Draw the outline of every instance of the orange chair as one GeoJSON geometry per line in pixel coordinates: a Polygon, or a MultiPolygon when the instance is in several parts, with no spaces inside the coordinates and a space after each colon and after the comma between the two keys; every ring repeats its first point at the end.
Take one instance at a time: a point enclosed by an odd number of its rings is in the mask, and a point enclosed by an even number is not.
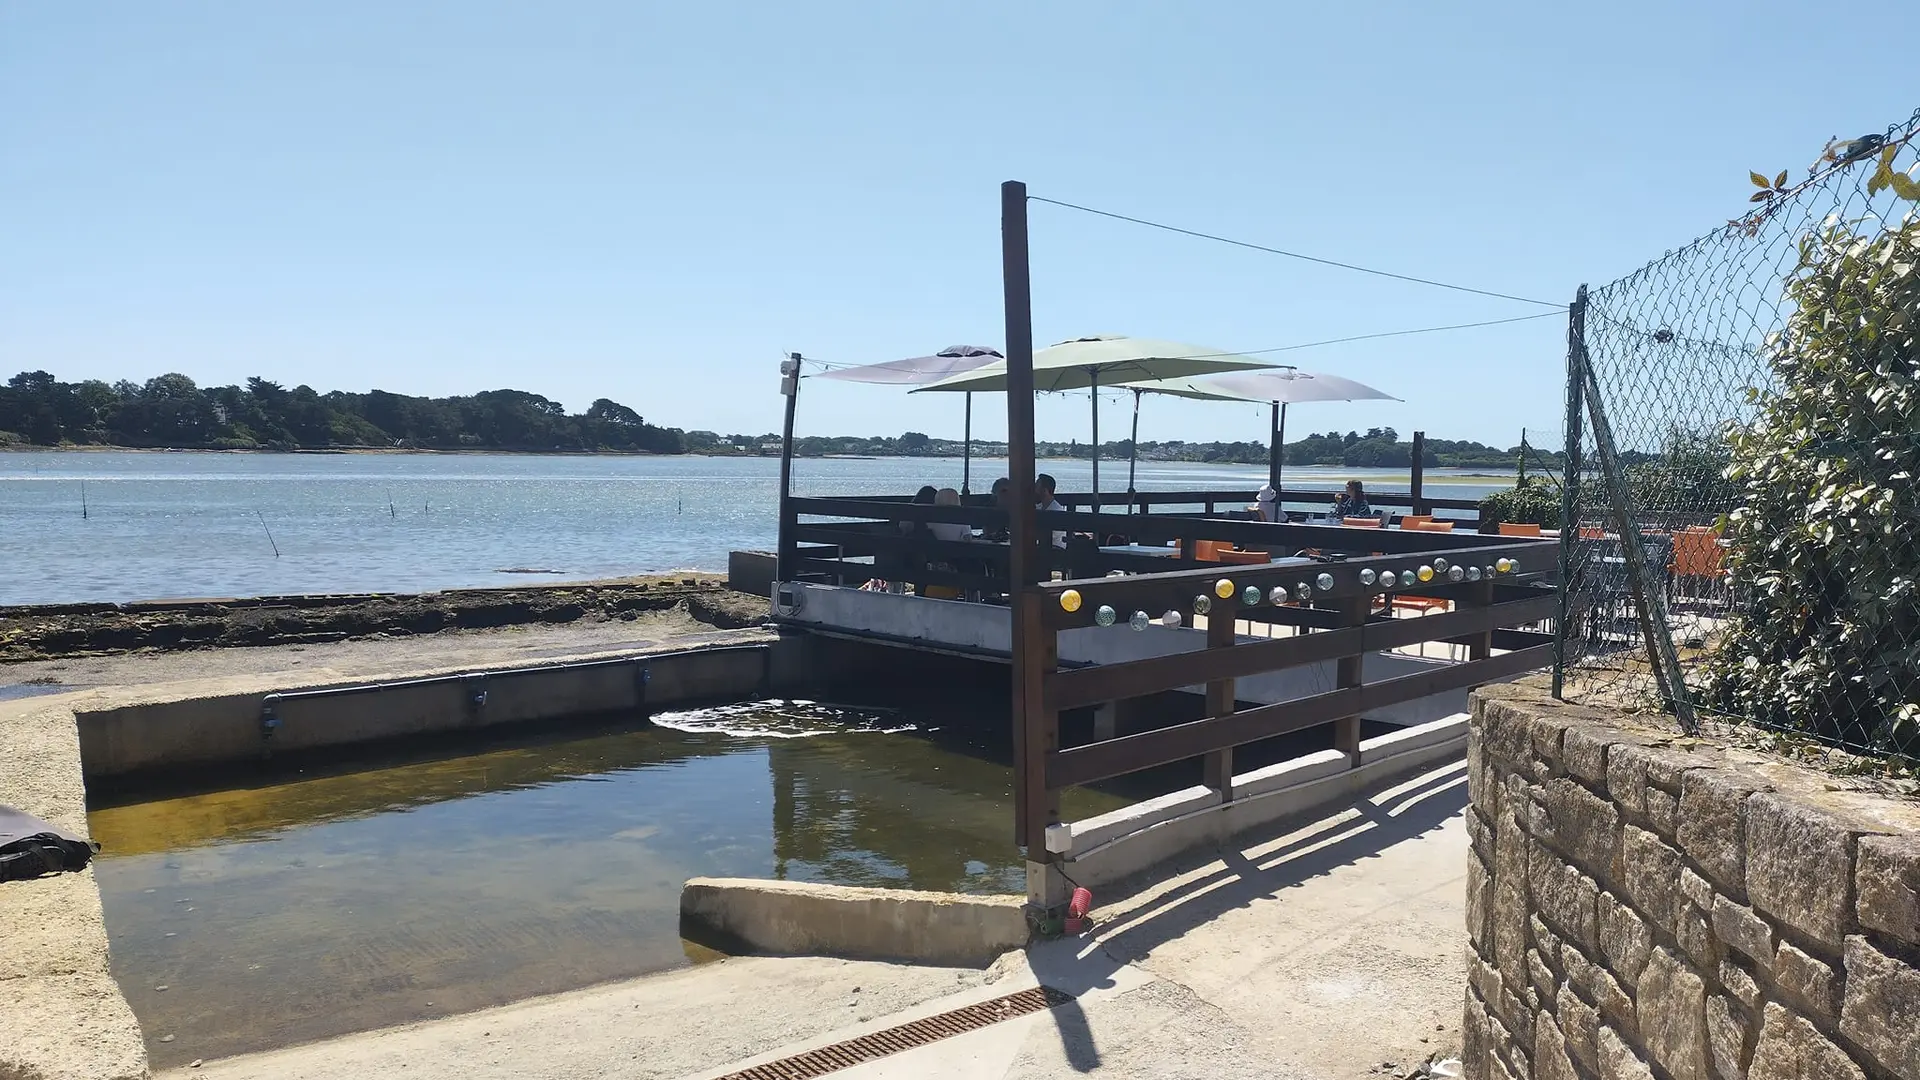
{"type": "Polygon", "coordinates": [[[1347,527],[1364,528],[1381,528],[1381,520],[1376,517],[1343,517],[1342,524],[1347,527]]]}
{"type": "Polygon", "coordinates": [[[1419,521],[1412,524],[1403,524],[1401,528],[1418,531],[1452,532],[1456,524],[1453,520],[1441,521],[1429,519],[1424,521],[1419,521]]]}
{"type": "Polygon", "coordinates": [[[1268,553],[1259,551],[1245,551],[1230,547],[1216,549],[1216,561],[1228,564],[1264,564],[1270,562],[1271,558],[1268,553]]]}
{"type": "Polygon", "coordinates": [[[1543,528],[1537,524],[1517,523],[1501,523],[1498,527],[1499,535],[1517,537],[1541,537],[1543,528]]]}
{"type": "Polygon", "coordinates": [[[1218,541],[1198,540],[1194,546],[1194,556],[1196,560],[1206,562],[1219,562],[1218,552],[1221,548],[1231,546],[1218,541]]]}
{"type": "Polygon", "coordinates": [[[1725,553],[1719,542],[1720,534],[1712,529],[1702,528],[1689,528],[1673,534],[1673,552],[1669,567],[1672,580],[1714,581],[1723,574],[1725,553]]]}
{"type": "Polygon", "coordinates": [[[1399,526],[1404,529],[1417,527],[1421,523],[1434,521],[1433,515],[1415,515],[1410,514],[1400,517],[1399,526]]]}

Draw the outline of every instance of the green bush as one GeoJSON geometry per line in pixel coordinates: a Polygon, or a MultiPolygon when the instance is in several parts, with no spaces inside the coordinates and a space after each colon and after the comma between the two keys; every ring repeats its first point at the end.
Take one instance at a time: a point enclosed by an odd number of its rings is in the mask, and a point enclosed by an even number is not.
{"type": "Polygon", "coordinates": [[[1802,243],[1799,265],[1786,290],[1792,314],[1771,345],[1772,388],[1749,391],[1758,419],[1732,433],[1728,479],[1739,484],[1740,504],[1725,517],[1730,582],[1742,603],[1706,665],[1705,698],[1713,707],[1774,725],[1868,745],[1920,748],[1920,520],[1915,478],[1920,475],[1920,216],[1910,215],[1898,225],[1860,233],[1857,223],[1830,222],[1802,243]]]}
{"type": "Polygon", "coordinates": [[[1557,488],[1541,477],[1524,477],[1512,488],[1483,497],[1479,506],[1482,528],[1491,531],[1501,523],[1536,524],[1549,529],[1561,527],[1561,496],[1557,488]]]}
{"type": "Polygon", "coordinates": [[[22,436],[10,431],[0,430],[0,447],[8,447],[25,445],[27,440],[22,436]]]}

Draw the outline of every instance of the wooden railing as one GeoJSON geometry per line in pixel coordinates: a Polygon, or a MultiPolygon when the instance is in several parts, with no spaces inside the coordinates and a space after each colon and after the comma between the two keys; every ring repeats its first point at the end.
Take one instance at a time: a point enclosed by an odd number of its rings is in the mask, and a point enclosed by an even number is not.
{"type": "MultiPolygon", "coordinates": [[[[1198,512],[1211,516],[1219,513],[1244,511],[1255,502],[1258,493],[1255,489],[1156,491],[1136,491],[1130,499],[1125,493],[1102,493],[1100,503],[1106,513],[1124,514],[1129,503],[1137,513],[1198,512]]],[[[1460,528],[1478,528],[1479,499],[1429,498],[1421,492],[1367,492],[1370,506],[1399,513],[1429,514],[1437,510],[1460,512],[1449,516],[1461,522],[1460,528]]],[[[1283,507],[1291,504],[1332,505],[1339,495],[1339,491],[1282,489],[1278,502],[1283,507]]],[[[1055,499],[1068,508],[1092,507],[1091,493],[1061,493],[1055,499]]]]}
{"type": "Polygon", "coordinates": [[[1557,610],[1555,543],[1550,540],[1407,533],[1409,550],[1303,565],[1225,565],[1121,578],[1100,577],[1044,583],[1015,596],[1015,619],[1029,620],[1027,639],[1042,643],[1016,688],[1016,836],[1035,863],[1055,858],[1044,851],[1045,828],[1058,822],[1060,790],[1199,756],[1205,784],[1231,802],[1235,747],[1330,724],[1334,745],[1358,764],[1361,716],[1373,710],[1503,679],[1551,664],[1551,635],[1516,629],[1550,620],[1557,610]],[[1150,625],[1175,612],[1183,624],[1205,621],[1208,647],[1197,651],[1070,670],[1059,667],[1057,634],[1065,629],[1131,621],[1140,611],[1150,625]],[[1200,685],[1206,685],[1206,718],[1071,748],[1059,744],[1059,715],[1064,710],[1200,685]],[[1336,664],[1335,688],[1319,695],[1238,709],[1234,691],[1236,679],[1328,660],[1336,664]],[[1426,642],[1465,644],[1468,660],[1372,683],[1362,681],[1365,655],[1426,642]],[[1375,605],[1387,593],[1447,598],[1457,610],[1405,620],[1375,613],[1375,605]],[[1235,622],[1283,611],[1309,631],[1292,637],[1243,641],[1235,635],[1235,622]]]}
{"type": "MultiPolygon", "coordinates": [[[[994,534],[1005,534],[1007,514],[977,500],[955,508],[916,504],[902,497],[790,498],[780,530],[783,562],[791,579],[857,586],[870,578],[923,586],[942,586],[976,592],[1006,591],[1009,561],[1006,545],[973,541],[942,541],[900,526],[953,522],[994,534]]],[[[1363,531],[1334,526],[1263,522],[1241,512],[1232,517],[1162,512],[1125,514],[1069,510],[1035,514],[1038,529],[1074,535],[1067,549],[1046,549],[1047,568],[1074,577],[1095,577],[1116,570],[1132,573],[1156,573],[1215,565],[1198,559],[1200,540],[1287,555],[1304,550],[1355,555],[1433,551],[1500,543],[1504,539],[1470,532],[1430,533],[1391,529],[1363,531]],[[1123,544],[1177,548],[1178,555],[1099,552],[1098,547],[1123,544]]],[[[1167,506],[1205,505],[1207,493],[1155,493],[1167,495],[1167,506]]],[[[1240,493],[1214,493],[1215,505],[1230,505],[1240,493]]]]}
{"type": "MultiPolygon", "coordinates": [[[[1012,582],[1007,544],[941,540],[901,530],[900,523],[956,522],[991,533],[1006,529],[1008,515],[976,499],[954,508],[887,498],[790,498],[782,523],[783,564],[793,567],[792,579],[855,585],[872,578],[951,589],[1012,604],[1016,642],[1027,641],[1030,655],[1015,655],[1016,837],[1036,863],[1051,859],[1042,842],[1047,826],[1058,823],[1061,789],[1199,757],[1206,784],[1231,801],[1235,747],[1331,724],[1334,744],[1358,764],[1361,716],[1383,708],[1507,678],[1551,664],[1552,636],[1533,629],[1558,615],[1557,540],[1452,532],[1364,529],[1219,516],[1219,506],[1244,506],[1252,492],[1154,492],[1154,513],[1039,512],[1033,516],[1036,535],[1093,533],[1061,550],[1042,543],[1039,567],[1065,576],[1020,588],[1012,582]],[[1206,625],[1206,649],[1070,670],[1059,665],[1058,633],[1108,622],[1126,626],[1138,612],[1148,624],[1206,625]],[[1066,749],[1059,744],[1062,711],[1205,685],[1206,718],[1066,749]],[[1238,679],[1331,660],[1336,686],[1326,693],[1239,710],[1234,690],[1238,679]],[[1365,655],[1431,642],[1465,646],[1467,660],[1369,684],[1362,679],[1365,655]],[[1283,555],[1312,552],[1305,563],[1220,563],[1195,559],[1202,539],[1283,555]],[[1455,610],[1417,618],[1393,619],[1391,599],[1398,596],[1445,598],[1455,610]],[[1288,625],[1303,631],[1288,637],[1242,640],[1234,633],[1238,621],[1288,625]],[[1109,542],[1178,550],[1175,555],[1102,551],[1109,542]],[[1168,513],[1174,506],[1200,507],[1199,513],[1168,513]]],[[[1472,508],[1470,500],[1429,500],[1429,509],[1472,508]]]]}

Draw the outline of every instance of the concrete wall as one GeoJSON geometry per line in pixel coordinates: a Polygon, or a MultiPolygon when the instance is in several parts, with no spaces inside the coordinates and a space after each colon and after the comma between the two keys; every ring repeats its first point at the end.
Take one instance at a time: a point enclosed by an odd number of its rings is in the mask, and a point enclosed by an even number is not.
{"type": "Polygon", "coordinates": [[[777,565],[777,557],[772,553],[748,551],[734,551],[729,553],[727,579],[728,589],[766,598],[771,596],[777,565]]]}
{"type": "MultiPolygon", "coordinates": [[[[1011,644],[1010,611],[1003,607],[817,585],[800,586],[801,606],[788,622],[823,629],[852,628],[884,638],[998,656],[1008,655],[1011,644]]],[[[1205,649],[1205,632],[1187,628],[1165,628],[1156,624],[1141,632],[1126,626],[1074,628],[1059,634],[1059,656],[1065,664],[1109,664],[1205,649]]],[[[1331,661],[1285,669],[1237,680],[1236,695],[1239,700],[1264,704],[1310,696],[1333,689],[1336,664],[1331,661]]],[[[1457,690],[1368,712],[1367,718],[1402,725],[1420,724],[1466,711],[1466,691],[1457,690]]],[[[1363,681],[1374,682],[1427,670],[1446,662],[1390,653],[1372,653],[1363,663],[1363,681]]],[[[1197,695],[1202,687],[1186,688],[1197,695]]]]}
{"type": "Polygon", "coordinates": [[[278,724],[267,737],[262,726],[262,709],[269,696],[320,688],[294,684],[193,698],[173,698],[80,712],[77,728],[87,777],[94,778],[254,759],[265,753],[315,749],[388,738],[454,731],[703,700],[735,699],[762,691],[768,682],[770,645],[756,644],[674,652],[598,661],[446,675],[389,682],[356,693],[280,697],[273,703],[278,724]]]}
{"type": "Polygon", "coordinates": [[[1307,816],[1350,801],[1358,793],[1440,762],[1461,757],[1466,747],[1467,717],[1462,713],[1361,742],[1359,761],[1353,764],[1342,751],[1327,749],[1233,777],[1233,800],[1223,803],[1217,791],[1198,786],[1125,807],[1113,812],[1049,829],[1048,848],[1062,855],[1066,878],[1089,887],[1125,879],[1187,850],[1223,842],[1235,834],[1290,817],[1307,816]]]}
{"type": "Polygon", "coordinates": [[[684,886],[681,902],[683,935],[697,940],[703,936],[761,952],[894,960],[956,966],[984,966],[1004,952],[1024,946],[1029,934],[1021,896],[980,896],[747,879],[694,878],[684,886]]]}
{"type": "Polygon", "coordinates": [[[1536,690],[1508,686],[1476,694],[1470,747],[1469,982],[1464,1029],[1466,1076],[1483,1080],[1655,1080],[1920,1080],[1920,804],[1855,790],[1838,778],[1752,752],[1625,726],[1615,714],[1559,704],[1536,690]]]}

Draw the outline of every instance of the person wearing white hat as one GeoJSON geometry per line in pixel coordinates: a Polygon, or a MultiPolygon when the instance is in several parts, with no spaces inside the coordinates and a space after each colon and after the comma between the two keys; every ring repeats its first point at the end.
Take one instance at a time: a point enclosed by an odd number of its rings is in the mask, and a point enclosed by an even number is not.
{"type": "Polygon", "coordinates": [[[1256,505],[1262,520],[1269,522],[1279,521],[1278,493],[1269,483],[1260,489],[1256,498],[1256,505]]]}

